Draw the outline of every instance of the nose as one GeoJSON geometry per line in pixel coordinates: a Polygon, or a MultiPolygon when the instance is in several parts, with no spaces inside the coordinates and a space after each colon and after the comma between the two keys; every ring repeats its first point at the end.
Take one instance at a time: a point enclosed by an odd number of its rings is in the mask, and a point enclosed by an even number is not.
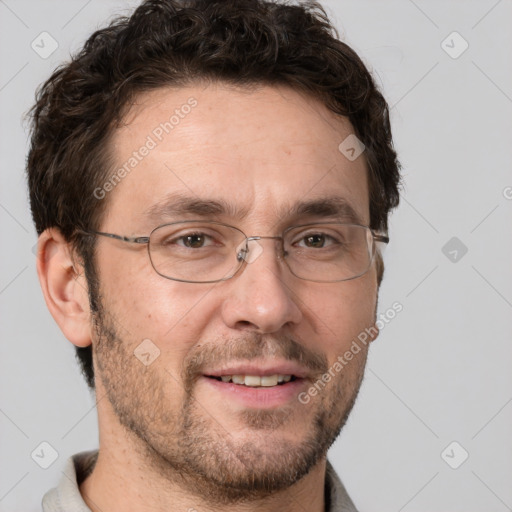
{"type": "Polygon", "coordinates": [[[291,289],[296,278],[290,272],[286,266],[277,256],[278,239],[264,241],[260,239],[249,241],[249,252],[246,256],[246,261],[240,273],[225,283],[229,286],[222,308],[222,316],[225,324],[232,329],[249,329],[256,330],[261,333],[274,333],[285,327],[300,323],[302,316],[295,293],[291,289]]]}

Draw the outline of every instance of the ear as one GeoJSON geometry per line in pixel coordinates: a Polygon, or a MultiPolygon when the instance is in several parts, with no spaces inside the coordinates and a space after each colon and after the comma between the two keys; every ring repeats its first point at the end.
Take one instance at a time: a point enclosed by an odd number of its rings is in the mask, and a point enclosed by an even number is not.
{"type": "Polygon", "coordinates": [[[37,271],[46,304],[53,317],[68,340],[78,347],[85,347],[91,344],[90,312],[87,285],[84,272],[78,272],[76,265],[73,261],[71,247],[58,229],[50,228],[41,233],[38,241],[37,262],[37,271]]]}

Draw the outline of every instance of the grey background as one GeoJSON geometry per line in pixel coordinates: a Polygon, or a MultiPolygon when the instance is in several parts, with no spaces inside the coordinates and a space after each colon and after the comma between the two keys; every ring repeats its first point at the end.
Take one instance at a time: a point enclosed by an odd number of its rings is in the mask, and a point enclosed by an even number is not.
{"type": "MultiPolygon", "coordinates": [[[[397,300],[404,308],[386,327],[372,347],[360,396],[342,435],[330,451],[330,458],[360,511],[429,511],[500,512],[512,509],[512,347],[511,341],[512,275],[512,187],[510,135],[512,131],[511,1],[333,0],[324,2],[342,35],[373,70],[390,104],[395,142],[402,162],[405,186],[401,205],[391,218],[391,243],[385,253],[386,273],[381,291],[380,313],[397,300]],[[446,37],[456,30],[470,46],[458,59],[450,56],[464,48],[459,36],[446,37]],[[457,470],[449,467],[459,462],[463,448],[470,456],[457,470]],[[452,441],[460,443],[443,458],[441,454],[452,441]],[[457,237],[456,245],[441,250],[452,237],[457,237]],[[461,244],[468,248],[462,257],[461,244]]],[[[128,9],[137,2],[88,0],[46,1],[0,0],[0,156],[1,160],[0,219],[2,238],[0,273],[1,342],[0,349],[0,511],[38,511],[43,493],[56,484],[66,459],[76,452],[97,447],[97,419],[95,406],[75,363],[73,348],[54,323],[44,303],[36,275],[33,249],[36,239],[29,212],[24,175],[27,135],[20,118],[32,103],[35,87],[113,13],[128,9]],[[45,440],[58,451],[58,459],[47,469],[39,468],[30,455],[45,440]],[[30,46],[42,31],[50,33],[60,46],[44,60],[30,46]]]]}

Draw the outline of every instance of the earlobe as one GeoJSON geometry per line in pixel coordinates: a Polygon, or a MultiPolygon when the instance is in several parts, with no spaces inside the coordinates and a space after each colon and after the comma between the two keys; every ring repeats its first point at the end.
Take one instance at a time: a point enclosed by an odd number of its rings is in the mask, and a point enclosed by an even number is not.
{"type": "Polygon", "coordinates": [[[50,312],[64,334],[75,346],[85,347],[91,344],[90,314],[87,285],[83,272],[78,272],[74,263],[70,246],[58,229],[49,228],[40,235],[38,243],[37,260],[37,271],[45,301],[50,312]]]}

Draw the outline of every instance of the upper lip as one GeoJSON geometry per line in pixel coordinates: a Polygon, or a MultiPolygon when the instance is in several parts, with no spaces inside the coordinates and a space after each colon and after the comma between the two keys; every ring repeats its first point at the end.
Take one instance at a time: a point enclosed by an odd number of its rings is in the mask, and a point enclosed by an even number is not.
{"type": "Polygon", "coordinates": [[[253,363],[249,364],[242,364],[226,366],[220,368],[204,371],[203,375],[218,377],[229,375],[243,375],[266,376],[278,374],[285,375],[292,375],[298,378],[304,378],[308,377],[310,372],[302,366],[292,362],[272,362],[274,363],[260,364],[253,363]]]}

